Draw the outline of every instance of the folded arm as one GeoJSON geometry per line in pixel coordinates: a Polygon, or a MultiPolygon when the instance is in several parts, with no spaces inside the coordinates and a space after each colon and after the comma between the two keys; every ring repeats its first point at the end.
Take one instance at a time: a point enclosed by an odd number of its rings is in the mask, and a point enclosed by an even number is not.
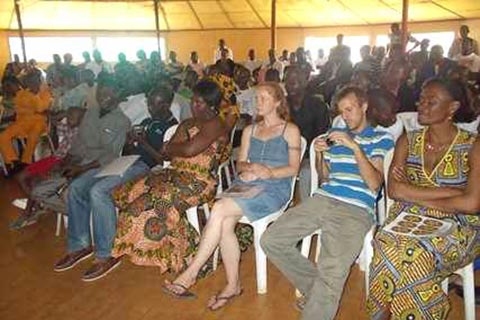
{"type": "Polygon", "coordinates": [[[469,159],[469,165],[470,169],[466,188],[460,190],[459,194],[454,195],[432,200],[419,201],[420,204],[433,208],[449,212],[461,212],[467,214],[471,214],[475,215],[480,213],[480,186],[478,182],[480,181],[480,141],[478,137],[470,152],[469,159]]]}
{"type": "Polygon", "coordinates": [[[394,172],[399,170],[404,171],[408,154],[408,140],[405,132],[397,141],[393,158],[389,171],[388,180],[388,194],[390,198],[397,200],[419,203],[419,202],[424,201],[433,200],[460,195],[463,191],[459,188],[447,187],[422,187],[413,185],[405,179],[398,179],[394,172]]]}
{"type": "MultiPolygon", "coordinates": [[[[220,122],[218,118],[215,118],[203,124],[199,129],[200,131],[194,136],[187,141],[177,141],[175,134],[170,142],[165,145],[165,151],[168,157],[172,158],[175,157],[192,157],[197,155],[206,150],[210,145],[221,137],[226,135],[226,127],[220,122]]],[[[185,130],[184,126],[181,125],[177,130],[185,130]]]]}

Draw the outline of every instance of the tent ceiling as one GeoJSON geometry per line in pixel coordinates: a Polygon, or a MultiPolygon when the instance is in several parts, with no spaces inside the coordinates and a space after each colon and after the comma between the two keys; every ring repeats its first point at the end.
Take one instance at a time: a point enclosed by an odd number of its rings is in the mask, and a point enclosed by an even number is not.
{"type": "MultiPolygon", "coordinates": [[[[153,30],[155,26],[153,7],[153,1],[106,1],[20,0],[24,29],[62,30],[153,30]]],[[[160,29],[165,30],[200,30],[234,28],[267,28],[270,23],[270,0],[194,0],[190,1],[174,0],[160,0],[160,29]]],[[[385,23],[401,20],[402,0],[277,0],[277,27],[308,27],[340,25],[359,25],[385,23]]],[[[409,21],[424,21],[472,18],[480,18],[480,0],[410,0],[409,21]]],[[[18,29],[14,11],[13,0],[0,0],[0,29],[18,29]]]]}

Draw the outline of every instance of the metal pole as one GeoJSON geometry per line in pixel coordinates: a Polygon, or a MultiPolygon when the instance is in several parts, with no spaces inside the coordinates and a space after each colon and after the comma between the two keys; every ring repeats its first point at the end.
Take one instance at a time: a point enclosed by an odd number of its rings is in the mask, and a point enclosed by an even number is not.
{"type": "Polygon", "coordinates": [[[161,53],[160,34],[159,15],[159,0],[153,0],[154,4],[155,16],[156,34],[157,40],[158,52],[160,56],[160,60],[161,58],[161,53]]]}
{"type": "Polygon", "coordinates": [[[20,38],[23,57],[24,62],[26,65],[27,61],[26,50],[22,23],[20,10],[19,5],[19,0],[13,0],[16,14],[19,31],[20,38]]]}
{"type": "Polygon", "coordinates": [[[405,53],[408,40],[408,16],[409,4],[409,0],[403,0],[402,11],[402,32],[401,36],[402,52],[405,53]]]}
{"type": "Polygon", "coordinates": [[[276,0],[272,0],[271,5],[272,5],[271,10],[271,44],[270,48],[273,49],[277,48],[276,47],[276,0]]]}

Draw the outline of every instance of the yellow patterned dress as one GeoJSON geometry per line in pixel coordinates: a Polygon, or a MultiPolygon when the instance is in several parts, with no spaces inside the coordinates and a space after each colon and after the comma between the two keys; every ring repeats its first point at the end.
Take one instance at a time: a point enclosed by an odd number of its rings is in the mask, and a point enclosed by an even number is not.
{"type": "MultiPolygon", "coordinates": [[[[391,319],[399,320],[446,319],[450,307],[448,298],[441,289],[441,282],[453,272],[471,262],[480,254],[480,220],[478,216],[459,213],[452,214],[406,202],[395,202],[390,209],[386,224],[393,220],[401,211],[453,221],[456,225],[452,232],[443,237],[416,238],[394,234],[380,230],[374,238],[374,256],[370,269],[370,288],[367,308],[372,319],[382,319],[385,311],[391,312],[391,319]]],[[[423,187],[436,187],[440,186],[459,187],[466,186],[469,168],[468,160],[470,151],[475,140],[475,135],[459,129],[454,141],[430,175],[425,172],[423,159],[425,136],[425,130],[416,131],[408,134],[408,156],[406,162],[407,175],[411,184],[423,187]]]]}
{"type": "MultiPolygon", "coordinates": [[[[171,163],[171,167],[130,182],[116,190],[114,194],[116,204],[120,209],[117,225],[117,231],[112,256],[116,257],[124,255],[129,255],[132,262],[139,265],[158,266],[161,272],[171,271],[177,273],[185,269],[192,259],[197,249],[199,241],[199,236],[195,229],[187,222],[185,211],[189,208],[212,200],[215,196],[217,179],[216,175],[219,159],[223,152],[227,139],[225,136],[222,141],[213,142],[204,152],[190,158],[174,158],[171,163]]],[[[178,130],[180,140],[186,141],[198,133],[199,129],[190,122],[181,124],[178,130]]]]}

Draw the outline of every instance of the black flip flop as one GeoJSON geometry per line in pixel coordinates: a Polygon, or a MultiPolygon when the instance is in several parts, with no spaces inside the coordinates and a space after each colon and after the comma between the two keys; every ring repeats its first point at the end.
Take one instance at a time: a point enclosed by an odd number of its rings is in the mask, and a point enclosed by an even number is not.
{"type": "Polygon", "coordinates": [[[220,296],[217,294],[213,297],[215,297],[215,301],[214,306],[218,301],[223,300],[226,302],[219,307],[214,309],[212,307],[208,307],[210,311],[217,311],[221,309],[230,303],[233,299],[242,295],[243,293],[243,289],[241,289],[239,293],[233,294],[229,296],[220,296]]]}
{"type": "Polygon", "coordinates": [[[188,290],[188,288],[180,284],[176,283],[171,283],[167,285],[162,285],[162,291],[167,294],[171,296],[179,299],[192,300],[197,298],[196,294],[188,290]],[[169,286],[173,286],[184,290],[182,293],[178,293],[171,289],[169,286]]]}

